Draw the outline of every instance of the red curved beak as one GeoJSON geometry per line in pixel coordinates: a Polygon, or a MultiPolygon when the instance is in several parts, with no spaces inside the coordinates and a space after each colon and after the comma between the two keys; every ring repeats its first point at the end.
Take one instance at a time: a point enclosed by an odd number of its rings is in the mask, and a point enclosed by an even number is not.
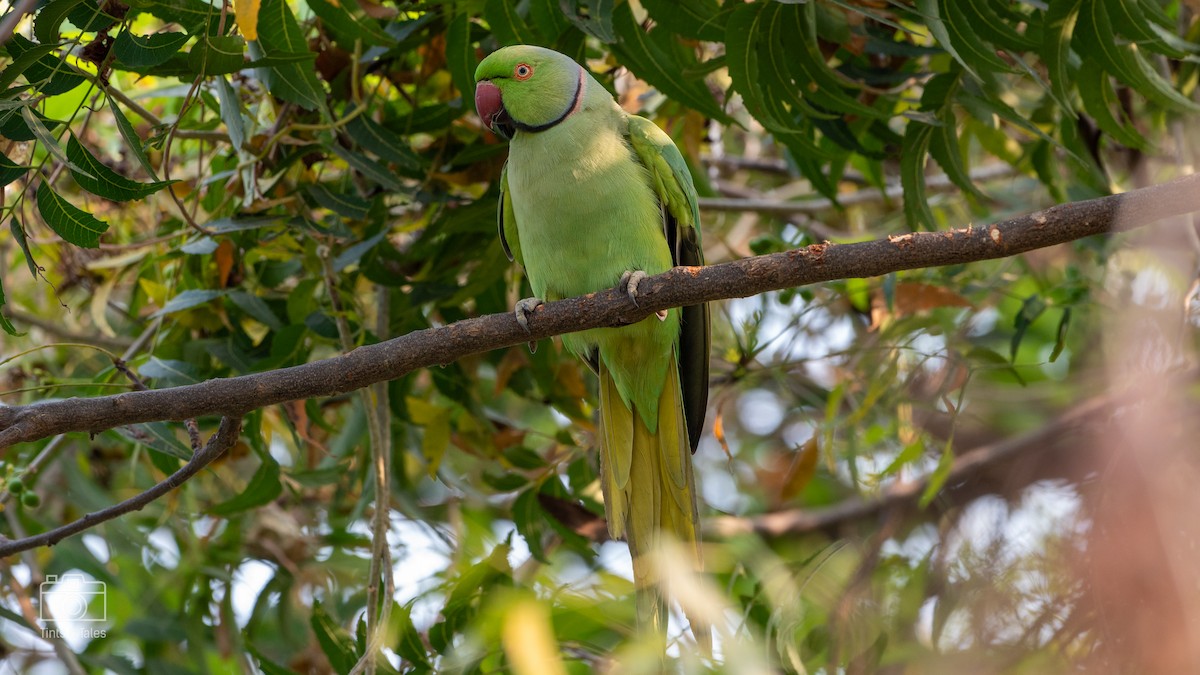
{"type": "Polygon", "coordinates": [[[505,138],[510,138],[515,129],[509,116],[504,106],[500,90],[496,85],[487,80],[482,80],[477,83],[475,94],[475,101],[477,112],[482,121],[496,134],[505,138]]]}

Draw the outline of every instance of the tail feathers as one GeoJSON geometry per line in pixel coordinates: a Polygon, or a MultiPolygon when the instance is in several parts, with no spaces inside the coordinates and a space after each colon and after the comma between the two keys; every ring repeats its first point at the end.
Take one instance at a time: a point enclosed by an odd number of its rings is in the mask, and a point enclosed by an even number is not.
{"type": "MultiPolygon", "coordinates": [[[[659,572],[668,566],[653,560],[662,550],[663,532],[679,541],[689,553],[690,573],[699,573],[702,567],[695,482],[677,367],[673,359],[667,371],[667,381],[659,398],[657,433],[652,435],[639,415],[625,405],[618,393],[616,383],[601,361],[600,370],[601,479],[610,533],[614,538],[625,537],[632,553],[639,622],[642,629],[665,634],[667,622],[667,600],[664,589],[669,579],[659,578],[659,572]]],[[[710,641],[708,625],[689,615],[696,641],[707,650],[710,641]]]]}

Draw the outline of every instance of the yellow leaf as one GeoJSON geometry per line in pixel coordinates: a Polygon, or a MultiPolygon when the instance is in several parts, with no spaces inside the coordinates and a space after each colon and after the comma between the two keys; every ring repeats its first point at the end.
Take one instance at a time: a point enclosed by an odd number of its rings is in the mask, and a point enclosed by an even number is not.
{"type": "Polygon", "coordinates": [[[138,283],[143,293],[156,305],[160,307],[165,304],[168,290],[166,286],[156,281],[144,277],[138,279],[138,283]]]}
{"type": "Polygon", "coordinates": [[[789,468],[781,488],[781,500],[789,501],[797,496],[812,479],[815,474],[819,452],[817,436],[815,435],[802,445],[789,468]]]}
{"type": "Polygon", "coordinates": [[[239,30],[244,37],[249,40],[257,40],[257,23],[261,0],[233,0],[236,18],[239,30]]]}
{"type": "Polygon", "coordinates": [[[899,282],[894,289],[893,306],[889,313],[882,289],[874,289],[871,298],[871,331],[877,330],[892,317],[903,317],[942,307],[972,307],[970,301],[952,290],[939,286],[917,282],[899,282]]]}
{"type": "Polygon", "coordinates": [[[510,608],[502,629],[501,640],[514,675],[565,675],[566,671],[560,656],[560,650],[551,628],[550,617],[544,606],[532,599],[521,599],[510,608]]]}
{"type": "Polygon", "coordinates": [[[215,252],[214,257],[217,265],[218,275],[218,288],[225,288],[229,286],[229,279],[234,266],[235,258],[235,253],[233,244],[230,239],[223,239],[215,252]]]}
{"type": "Polygon", "coordinates": [[[119,274],[114,274],[104,280],[93,294],[89,312],[97,329],[104,335],[108,337],[116,337],[115,331],[111,327],[107,318],[106,311],[109,299],[118,279],[119,274]]]}
{"type": "Polygon", "coordinates": [[[415,397],[406,397],[406,407],[413,422],[424,427],[422,451],[427,463],[427,472],[431,478],[436,477],[441,462],[451,438],[450,419],[450,410],[435,405],[415,397]]]}

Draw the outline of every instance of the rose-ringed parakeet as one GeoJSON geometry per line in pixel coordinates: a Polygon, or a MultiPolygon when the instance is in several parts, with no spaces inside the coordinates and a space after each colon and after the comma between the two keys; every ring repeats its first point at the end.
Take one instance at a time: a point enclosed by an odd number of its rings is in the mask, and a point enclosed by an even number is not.
{"type": "MultiPolygon", "coordinates": [[[[506,254],[523,266],[536,297],[518,302],[517,317],[525,326],[529,313],[539,302],[578,296],[621,284],[636,303],[638,281],[678,265],[703,265],[695,189],[684,160],[669,136],[649,120],[623,112],[606,89],[570,57],[544,48],[512,45],[492,53],[477,66],[475,99],[479,116],[494,132],[511,140],[508,160],[501,177],[500,234],[506,254]]],[[[647,553],[655,551],[664,532],[686,544],[694,569],[700,566],[699,531],[692,457],[703,426],[708,390],[709,315],[706,304],[661,312],[630,326],[589,330],[562,336],[565,348],[585,361],[599,377],[599,434],[601,480],[610,535],[627,540],[632,553],[640,622],[665,630],[665,601],[647,553]]],[[[693,619],[693,632],[704,642],[708,632],[693,619]]]]}

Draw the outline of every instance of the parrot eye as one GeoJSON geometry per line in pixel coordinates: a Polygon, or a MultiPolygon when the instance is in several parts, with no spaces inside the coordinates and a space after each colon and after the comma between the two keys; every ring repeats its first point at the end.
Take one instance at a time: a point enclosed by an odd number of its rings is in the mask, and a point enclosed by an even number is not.
{"type": "Polygon", "coordinates": [[[525,63],[519,63],[514,70],[514,78],[521,81],[526,80],[532,77],[534,71],[533,67],[525,63]]]}

